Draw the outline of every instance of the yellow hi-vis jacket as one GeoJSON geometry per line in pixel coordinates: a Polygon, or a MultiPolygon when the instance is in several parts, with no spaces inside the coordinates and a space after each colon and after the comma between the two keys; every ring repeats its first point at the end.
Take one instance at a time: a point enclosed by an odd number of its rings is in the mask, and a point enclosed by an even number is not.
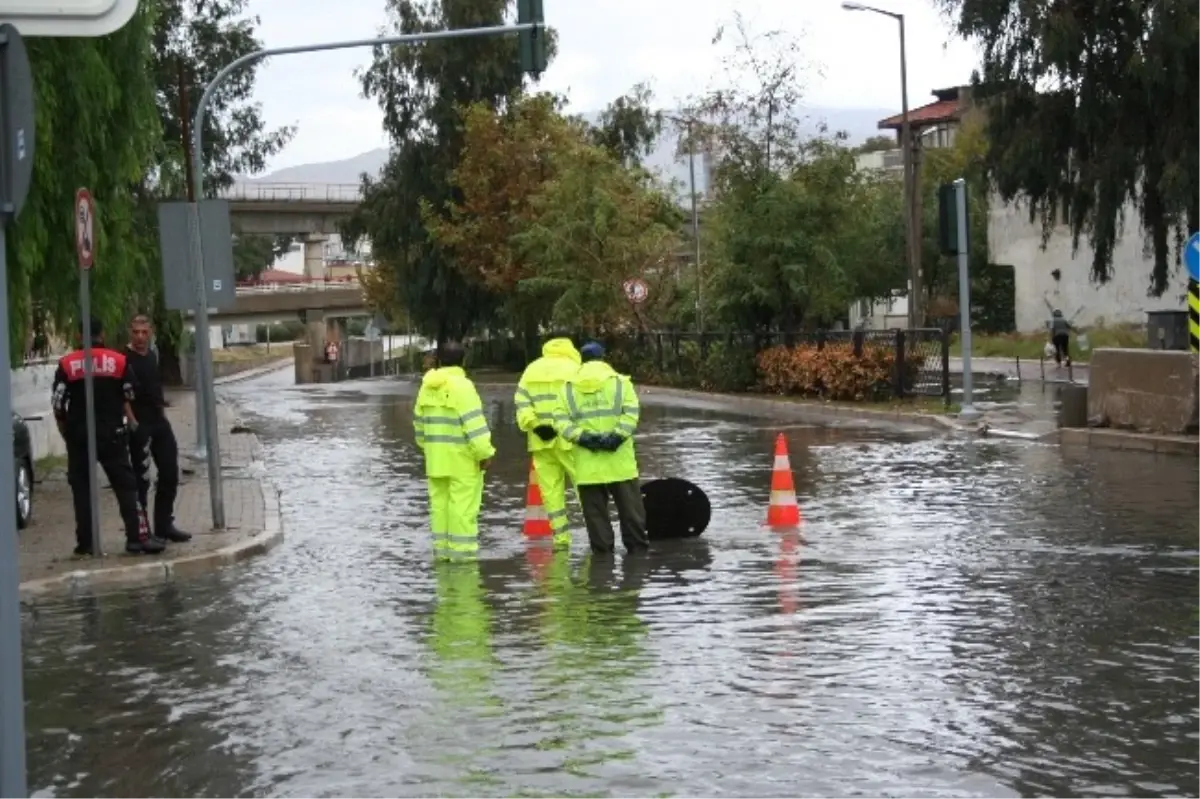
{"type": "Polygon", "coordinates": [[[558,436],[547,443],[532,432],[534,428],[543,425],[553,425],[559,395],[566,380],[574,376],[580,367],[581,357],[572,342],[565,338],[555,338],[545,343],[542,350],[542,356],[529,364],[520,378],[514,397],[517,427],[527,434],[528,452],[533,452],[556,447],[563,450],[570,450],[573,445],[558,436]]]}
{"type": "Polygon", "coordinates": [[[494,456],[495,452],[479,395],[473,383],[461,367],[446,367],[431,370],[425,374],[416,401],[414,411],[414,429],[417,446],[424,451],[427,477],[450,477],[475,478],[480,470],[480,462],[494,456]]]}
{"type": "Polygon", "coordinates": [[[595,485],[636,479],[639,475],[632,436],[637,427],[640,415],[640,405],[630,377],[619,374],[603,361],[592,361],[582,365],[577,373],[565,383],[559,397],[555,426],[561,437],[574,444],[586,432],[601,434],[615,432],[626,439],[615,452],[593,451],[577,446],[574,451],[576,485],[595,485]]]}

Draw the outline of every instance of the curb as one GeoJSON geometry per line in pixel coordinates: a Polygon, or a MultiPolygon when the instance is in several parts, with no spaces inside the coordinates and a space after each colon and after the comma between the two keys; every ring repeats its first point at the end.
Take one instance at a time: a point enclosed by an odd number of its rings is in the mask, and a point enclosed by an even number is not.
{"type": "Polygon", "coordinates": [[[1146,452],[1160,455],[1197,457],[1200,452],[1200,440],[1178,436],[1165,436],[1108,429],[1074,428],[1064,428],[1058,432],[1059,444],[1065,447],[1080,447],[1094,449],[1102,449],[1146,452]]]}
{"type": "Polygon", "coordinates": [[[24,604],[49,597],[62,598],[173,582],[218,570],[268,552],[283,540],[283,530],[278,492],[268,480],[260,480],[264,504],[264,529],[246,540],[211,551],[193,555],[91,570],[79,570],[52,577],[22,582],[19,587],[20,600],[24,604]]]}

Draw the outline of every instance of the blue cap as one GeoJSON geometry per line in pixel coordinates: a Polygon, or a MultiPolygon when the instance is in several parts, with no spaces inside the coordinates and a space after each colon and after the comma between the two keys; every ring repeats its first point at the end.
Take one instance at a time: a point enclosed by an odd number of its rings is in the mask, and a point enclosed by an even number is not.
{"type": "Polygon", "coordinates": [[[595,360],[603,358],[605,351],[603,346],[599,342],[592,341],[585,344],[580,350],[581,360],[586,361],[595,360]]]}

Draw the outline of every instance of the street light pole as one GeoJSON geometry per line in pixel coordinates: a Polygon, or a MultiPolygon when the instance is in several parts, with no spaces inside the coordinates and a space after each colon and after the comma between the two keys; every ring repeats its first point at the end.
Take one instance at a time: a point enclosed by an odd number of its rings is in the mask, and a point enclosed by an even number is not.
{"type": "Polygon", "coordinates": [[[879,14],[896,20],[899,26],[900,50],[901,103],[901,145],[903,165],[903,188],[905,209],[906,255],[909,282],[908,323],[910,329],[918,328],[923,321],[921,273],[921,225],[916,215],[917,195],[914,143],[911,134],[907,89],[907,69],[905,23],[904,15],[847,0],[841,4],[843,9],[853,11],[865,11],[879,14]]]}

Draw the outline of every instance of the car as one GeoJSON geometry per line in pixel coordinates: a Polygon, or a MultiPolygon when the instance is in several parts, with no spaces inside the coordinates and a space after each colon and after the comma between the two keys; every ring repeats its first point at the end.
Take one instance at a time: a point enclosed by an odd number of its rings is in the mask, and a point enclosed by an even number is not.
{"type": "Polygon", "coordinates": [[[14,411],[12,415],[13,434],[14,480],[17,529],[24,529],[29,525],[32,518],[34,482],[34,461],[30,430],[26,420],[14,411]]]}

